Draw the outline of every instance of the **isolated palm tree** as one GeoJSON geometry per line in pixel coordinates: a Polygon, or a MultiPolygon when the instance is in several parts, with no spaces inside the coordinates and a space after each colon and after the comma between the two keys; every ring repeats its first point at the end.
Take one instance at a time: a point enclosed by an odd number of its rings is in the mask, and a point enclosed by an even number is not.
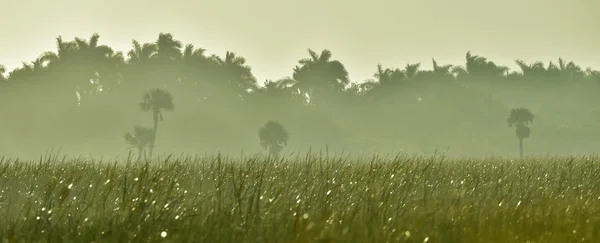
{"type": "Polygon", "coordinates": [[[142,100],[139,104],[142,111],[151,111],[153,116],[153,135],[152,140],[149,151],[149,156],[152,156],[153,149],[154,149],[157,132],[158,122],[163,120],[162,110],[173,111],[174,109],[173,97],[168,91],[161,89],[156,88],[150,90],[143,95],[142,100]]]}
{"type": "Polygon", "coordinates": [[[125,134],[124,138],[126,143],[134,147],[130,148],[138,148],[138,161],[142,159],[143,154],[147,160],[148,156],[144,151],[145,148],[150,146],[150,145],[154,139],[154,131],[150,128],[143,127],[138,125],[136,125],[133,130],[133,134],[129,133],[129,132],[125,134]]]}
{"type": "Polygon", "coordinates": [[[272,156],[277,156],[284,146],[286,146],[289,139],[289,134],[285,129],[282,124],[276,121],[268,121],[263,127],[259,129],[258,133],[261,146],[265,149],[267,149],[272,156]]]}
{"type": "Polygon", "coordinates": [[[533,122],[534,115],[526,108],[515,108],[510,111],[510,115],[507,121],[509,123],[509,127],[515,125],[516,129],[516,135],[519,140],[519,145],[520,157],[523,158],[523,139],[530,137],[530,129],[528,125],[533,122]]]}

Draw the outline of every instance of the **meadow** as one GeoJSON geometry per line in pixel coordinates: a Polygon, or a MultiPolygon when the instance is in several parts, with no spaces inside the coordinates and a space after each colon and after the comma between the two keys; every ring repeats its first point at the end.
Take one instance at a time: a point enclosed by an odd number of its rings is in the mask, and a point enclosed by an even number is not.
{"type": "Polygon", "coordinates": [[[131,158],[122,160],[105,160],[53,155],[46,155],[34,161],[24,161],[3,156],[0,163],[0,237],[3,242],[600,242],[600,163],[597,156],[559,157],[532,157],[523,159],[493,158],[446,158],[442,156],[377,155],[367,156],[308,154],[292,154],[276,158],[257,155],[233,157],[223,156],[163,156],[149,162],[138,162],[131,158]]]}

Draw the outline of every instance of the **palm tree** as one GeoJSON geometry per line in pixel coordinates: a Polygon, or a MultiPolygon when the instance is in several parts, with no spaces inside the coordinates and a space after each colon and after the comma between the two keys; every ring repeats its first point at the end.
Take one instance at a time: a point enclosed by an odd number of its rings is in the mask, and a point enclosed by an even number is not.
{"type": "Polygon", "coordinates": [[[133,47],[134,48],[127,53],[127,54],[129,58],[129,62],[135,64],[139,64],[148,63],[156,56],[157,48],[156,44],[154,43],[148,43],[140,44],[138,41],[134,40],[132,41],[133,47]]]}
{"type": "Polygon", "coordinates": [[[353,86],[352,88],[360,92],[366,92],[369,96],[378,100],[389,94],[392,92],[397,91],[400,86],[407,78],[406,72],[398,68],[393,69],[389,68],[383,68],[381,64],[378,64],[377,71],[373,76],[376,80],[367,80],[367,82],[357,86],[353,86]]]}
{"type": "Polygon", "coordinates": [[[138,161],[142,159],[142,154],[147,159],[149,155],[144,153],[144,149],[150,145],[154,139],[154,131],[150,128],[143,127],[138,125],[134,126],[133,134],[129,133],[129,132],[125,134],[124,138],[127,144],[133,146],[132,148],[138,148],[138,161]]]}
{"type": "Polygon", "coordinates": [[[263,127],[259,129],[258,133],[261,146],[265,149],[267,149],[272,156],[277,156],[284,146],[286,146],[289,139],[289,134],[285,129],[282,124],[276,121],[268,121],[263,127]]]}
{"type": "Polygon", "coordinates": [[[320,55],[310,49],[308,49],[310,58],[301,59],[299,62],[300,66],[295,66],[292,78],[298,82],[296,86],[304,93],[310,96],[311,101],[315,99],[313,96],[316,91],[320,93],[315,96],[325,95],[330,91],[341,91],[348,86],[350,82],[347,70],[341,62],[337,60],[332,60],[332,53],[328,50],[323,50],[320,55]]]}
{"type": "Polygon", "coordinates": [[[173,111],[174,109],[173,97],[168,91],[161,89],[155,88],[157,89],[152,89],[145,93],[144,94],[142,100],[139,104],[142,111],[151,111],[153,115],[153,134],[152,141],[150,145],[149,156],[152,156],[153,149],[154,149],[157,132],[158,122],[163,120],[162,110],[173,111]]]}
{"type": "Polygon", "coordinates": [[[0,81],[4,81],[6,80],[6,76],[5,78],[4,74],[6,72],[6,68],[5,66],[0,64],[0,81]]]}
{"type": "Polygon", "coordinates": [[[245,93],[250,90],[255,90],[257,87],[257,83],[256,79],[253,75],[250,67],[246,63],[245,58],[236,55],[235,53],[227,51],[224,59],[218,56],[214,55],[212,57],[214,61],[218,64],[223,76],[225,83],[231,87],[233,87],[238,94],[236,95],[241,95],[245,93]]]}
{"type": "Polygon", "coordinates": [[[465,66],[457,66],[453,68],[453,72],[458,75],[457,78],[461,78],[468,74],[468,77],[472,75],[476,78],[485,77],[493,78],[502,77],[506,75],[509,69],[505,66],[498,65],[484,57],[476,55],[472,55],[470,51],[466,55],[466,61],[465,66]]]}
{"type": "Polygon", "coordinates": [[[433,72],[436,78],[441,79],[453,79],[454,77],[452,73],[453,65],[447,64],[449,65],[438,65],[438,64],[435,59],[432,59],[433,65],[433,72]]]}
{"type": "MultiPolygon", "coordinates": [[[[77,37],[72,41],[64,42],[61,36],[56,38],[57,52],[45,52],[40,57],[40,63],[45,64],[52,75],[68,87],[64,91],[76,95],[79,101],[86,95],[101,91],[102,87],[100,80],[108,82],[112,81],[116,81],[115,69],[110,67],[123,61],[122,54],[105,45],[99,45],[98,43],[100,36],[95,32],[88,40],[77,37]]],[[[61,85],[60,88],[65,87],[61,85]]]]}
{"type": "Polygon", "coordinates": [[[515,108],[511,110],[510,115],[507,121],[509,123],[509,127],[516,126],[516,135],[519,140],[519,145],[520,157],[523,158],[523,139],[530,137],[530,129],[528,125],[533,122],[534,115],[526,108],[515,108]]]}
{"type": "Polygon", "coordinates": [[[181,42],[173,38],[172,34],[166,33],[160,33],[158,39],[155,43],[157,50],[156,54],[158,59],[163,60],[174,60],[181,59],[182,54],[181,49],[183,46],[181,42]]]}
{"type": "Polygon", "coordinates": [[[413,79],[417,76],[420,71],[420,69],[419,71],[421,65],[420,63],[417,63],[413,64],[407,64],[404,71],[405,74],[408,79],[413,79]]]}

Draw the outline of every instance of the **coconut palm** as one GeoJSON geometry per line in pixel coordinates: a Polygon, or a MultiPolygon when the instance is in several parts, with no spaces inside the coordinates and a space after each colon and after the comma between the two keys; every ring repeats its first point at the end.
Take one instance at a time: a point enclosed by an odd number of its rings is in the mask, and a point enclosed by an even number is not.
{"type": "Polygon", "coordinates": [[[154,149],[158,126],[158,122],[163,120],[162,110],[173,111],[174,109],[173,97],[168,91],[161,89],[156,88],[150,90],[143,95],[142,100],[139,104],[142,111],[148,111],[152,112],[153,118],[153,135],[152,140],[149,151],[149,156],[152,156],[153,149],[154,149]]]}
{"type": "Polygon", "coordinates": [[[133,130],[133,134],[129,133],[129,132],[124,135],[125,142],[133,147],[138,149],[138,161],[142,159],[143,154],[147,160],[148,156],[145,152],[144,154],[144,149],[150,145],[154,139],[154,131],[150,128],[143,127],[138,125],[136,125],[133,130]]]}
{"type": "Polygon", "coordinates": [[[261,146],[265,149],[267,149],[272,156],[277,156],[284,146],[286,146],[289,139],[289,134],[285,129],[282,124],[276,121],[268,121],[263,127],[259,129],[258,133],[261,146]]]}
{"type": "Polygon", "coordinates": [[[523,139],[530,137],[530,129],[528,125],[533,122],[534,115],[526,108],[515,108],[510,111],[510,115],[507,120],[510,128],[515,124],[516,130],[516,135],[519,140],[519,145],[520,157],[523,158],[523,139]]]}

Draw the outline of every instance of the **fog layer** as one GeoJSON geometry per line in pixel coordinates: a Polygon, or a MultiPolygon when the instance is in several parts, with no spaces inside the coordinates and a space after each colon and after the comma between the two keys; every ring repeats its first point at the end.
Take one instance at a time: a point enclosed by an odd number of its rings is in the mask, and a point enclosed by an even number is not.
{"type": "Polygon", "coordinates": [[[474,53],[466,53],[464,63],[449,64],[443,63],[400,63],[392,67],[373,67],[373,80],[349,80],[343,60],[337,60],[330,50],[309,50],[290,71],[290,76],[277,80],[257,81],[243,58],[230,51],[219,56],[207,56],[202,48],[184,44],[169,34],[160,34],[155,43],[132,43],[132,50],[127,53],[116,52],[100,43],[98,35],[72,40],[57,39],[57,49],[41,54],[39,58],[5,74],[0,79],[1,120],[0,133],[0,150],[7,154],[28,157],[59,148],[65,153],[113,156],[126,154],[130,148],[122,137],[136,125],[153,126],[152,112],[142,112],[139,104],[144,93],[153,88],[165,89],[173,96],[174,111],[163,111],[157,135],[155,151],[159,154],[220,152],[236,154],[262,151],[258,139],[258,130],[266,121],[275,120],[284,125],[290,135],[289,143],[283,152],[327,149],[331,152],[363,153],[382,152],[432,153],[437,150],[452,156],[473,156],[490,155],[513,156],[518,154],[518,143],[514,128],[508,128],[507,117],[512,108],[527,107],[535,116],[531,129],[531,136],[525,140],[526,155],[547,154],[593,153],[598,146],[600,112],[597,108],[600,75],[598,71],[581,67],[569,60],[516,60],[520,70],[511,70],[474,53]]]}

